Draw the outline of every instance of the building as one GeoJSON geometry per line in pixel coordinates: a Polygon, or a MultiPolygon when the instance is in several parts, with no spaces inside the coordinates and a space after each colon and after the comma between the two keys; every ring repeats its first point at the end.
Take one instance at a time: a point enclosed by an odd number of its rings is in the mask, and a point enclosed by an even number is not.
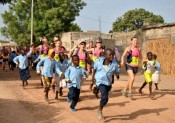
{"type": "Polygon", "coordinates": [[[7,46],[6,47],[10,46],[12,49],[12,50],[16,50],[17,44],[13,42],[7,41],[0,41],[0,48],[1,50],[3,46],[7,46]]]}
{"type": "Polygon", "coordinates": [[[63,46],[65,46],[67,50],[70,50],[75,47],[83,40],[84,40],[88,43],[90,41],[94,41],[100,37],[102,38],[103,42],[104,45],[107,46],[108,46],[107,43],[108,45],[109,43],[109,48],[111,44],[111,46],[114,46],[115,42],[114,44],[114,39],[112,39],[111,34],[107,34],[101,33],[97,31],[89,31],[85,32],[73,32],[63,33],[61,39],[63,43],[63,46]]]}

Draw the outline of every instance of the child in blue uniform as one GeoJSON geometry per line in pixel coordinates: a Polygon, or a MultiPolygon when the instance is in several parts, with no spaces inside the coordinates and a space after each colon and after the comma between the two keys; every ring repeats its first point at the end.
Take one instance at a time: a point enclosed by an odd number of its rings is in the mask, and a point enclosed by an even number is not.
{"type": "MultiPolygon", "coordinates": [[[[64,74],[69,65],[68,66],[68,62],[65,58],[65,54],[62,52],[60,52],[59,55],[59,59],[57,63],[56,63],[62,73],[64,74]]],[[[63,86],[62,83],[63,85],[62,81],[66,80],[64,78],[60,78],[58,74],[55,74],[56,82],[56,94],[55,99],[59,100],[58,99],[58,92],[60,97],[61,96],[63,95],[62,88],[63,90],[63,86]]]]}
{"type": "Polygon", "coordinates": [[[101,98],[99,107],[97,111],[97,117],[100,119],[104,119],[102,112],[102,111],[104,107],[107,103],[108,101],[108,96],[110,89],[111,91],[112,85],[113,77],[112,77],[115,73],[117,76],[118,77],[119,70],[118,65],[113,59],[114,57],[114,53],[112,49],[106,49],[105,52],[105,58],[100,59],[94,63],[94,73],[92,75],[92,80],[93,82],[96,81],[96,84],[99,89],[101,93],[101,98]]]}
{"type": "Polygon", "coordinates": [[[21,50],[20,52],[21,54],[20,55],[15,57],[13,60],[14,63],[18,65],[19,69],[20,80],[21,78],[23,86],[24,88],[25,84],[25,82],[27,86],[28,84],[27,80],[31,77],[29,71],[28,66],[29,68],[28,60],[28,56],[29,58],[32,52],[32,50],[34,47],[35,46],[31,45],[30,51],[26,54],[24,50],[21,50]]]}
{"type": "Polygon", "coordinates": [[[155,85],[155,90],[158,90],[158,85],[160,81],[160,77],[161,67],[160,63],[157,61],[157,55],[155,54],[153,54],[153,58],[155,61],[155,70],[152,76],[152,81],[155,85]]]}
{"type": "Polygon", "coordinates": [[[87,78],[88,74],[86,70],[83,68],[79,66],[79,57],[77,55],[73,55],[72,57],[72,61],[73,65],[68,67],[68,68],[65,73],[65,77],[68,84],[67,85],[69,89],[68,97],[67,98],[67,102],[69,102],[70,103],[71,101],[70,109],[74,112],[77,110],[75,108],[78,102],[80,93],[80,89],[82,84],[82,81],[84,81],[83,79],[87,78]]]}
{"type": "Polygon", "coordinates": [[[42,73],[41,73],[44,79],[45,93],[45,101],[49,103],[48,95],[50,88],[51,83],[52,81],[53,73],[54,69],[56,73],[60,75],[61,78],[62,76],[62,74],[59,68],[56,63],[55,58],[54,60],[55,52],[53,49],[50,49],[48,53],[48,57],[42,59],[37,65],[36,69],[38,74],[40,74],[40,68],[43,64],[43,68],[42,73]]]}

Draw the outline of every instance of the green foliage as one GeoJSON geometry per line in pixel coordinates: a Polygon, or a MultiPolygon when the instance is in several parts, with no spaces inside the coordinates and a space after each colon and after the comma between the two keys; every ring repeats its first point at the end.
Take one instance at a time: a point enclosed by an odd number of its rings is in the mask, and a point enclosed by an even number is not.
{"type": "MultiPolygon", "coordinates": [[[[38,37],[43,36],[49,37],[51,39],[55,35],[63,32],[74,31],[79,31],[81,30],[79,26],[78,25],[73,23],[75,21],[75,17],[79,15],[80,9],[81,11],[86,4],[81,0],[34,0],[34,21],[33,25],[34,29],[34,37],[38,37]]],[[[25,3],[18,0],[14,0],[10,3],[9,7],[9,11],[5,11],[2,15],[3,20],[5,25],[7,25],[5,27],[1,28],[1,32],[5,37],[9,37],[13,40],[19,44],[24,44],[29,42],[30,40],[31,19],[31,0],[25,0],[25,3]]]]}
{"type": "Polygon", "coordinates": [[[118,32],[127,31],[132,31],[138,28],[143,27],[141,26],[145,23],[153,24],[164,23],[164,21],[163,17],[159,15],[155,15],[151,12],[147,11],[144,9],[140,8],[140,9],[131,10],[127,12],[121,17],[117,18],[117,19],[113,24],[113,30],[111,31],[115,32],[114,31],[118,32]]]}
{"type": "Polygon", "coordinates": [[[0,0],[1,5],[2,4],[6,4],[11,2],[13,0],[0,0]]]}

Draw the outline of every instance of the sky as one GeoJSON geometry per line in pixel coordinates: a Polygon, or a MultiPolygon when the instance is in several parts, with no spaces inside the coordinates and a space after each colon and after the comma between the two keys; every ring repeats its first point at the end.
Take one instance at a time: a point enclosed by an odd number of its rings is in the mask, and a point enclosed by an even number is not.
{"type": "MultiPolygon", "coordinates": [[[[106,33],[108,33],[112,28],[112,23],[119,17],[129,10],[132,10],[136,8],[143,8],[157,15],[161,15],[164,19],[166,23],[168,23],[175,22],[175,13],[174,15],[175,9],[175,0],[82,0],[87,3],[87,4],[82,11],[81,9],[80,16],[76,18],[75,24],[76,23],[80,26],[83,31],[93,30],[98,31],[100,30],[99,25],[99,17],[101,21],[101,32],[106,33]]],[[[0,5],[0,14],[4,12],[6,10],[8,10],[8,6],[6,5],[4,5],[6,6],[0,5]]],[[[0,27],[4,26],[3,25],[3,21],[1,15],[0,17],[0,27]]],[[[0,34],[0,39],[2,39],[2,37],[0,34]]]]}

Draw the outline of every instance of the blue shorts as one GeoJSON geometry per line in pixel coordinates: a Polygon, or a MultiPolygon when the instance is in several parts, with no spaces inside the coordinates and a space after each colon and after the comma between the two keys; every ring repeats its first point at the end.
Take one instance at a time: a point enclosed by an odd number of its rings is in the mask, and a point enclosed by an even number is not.
{"type": "Polygon", "coordinates": [[[125,64],[126,70],[126,71],[131,70],[132,70],[134,74],[137,74],[138,70],[138,67],[134,67],[127,64],[125,64]]]}

